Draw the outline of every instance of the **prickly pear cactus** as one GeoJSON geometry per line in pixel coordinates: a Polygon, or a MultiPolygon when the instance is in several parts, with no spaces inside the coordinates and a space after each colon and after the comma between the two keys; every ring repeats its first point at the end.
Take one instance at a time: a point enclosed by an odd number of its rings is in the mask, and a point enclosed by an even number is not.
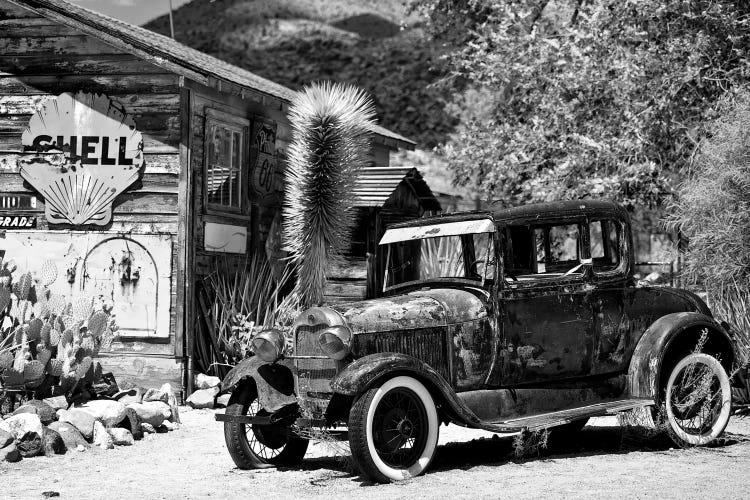
{"type": "Polygon", "coordinates": [[[14,274],[17,268],[13,263],[0,259],[0,393],[6,388],[25,388],[31,390],[52,390],[57,394],[83,389],[86,384],[94,383],[102,378],[102,368],[100,363],[94,359],[101,349],[109,349],[116,335],[117,325],[112,315],[112,302],[102,298],[76,297],[71,300],[53,292],[48,288],[58,279],[58,271],[54,261],[46,261],[33,273],[14,274]]]}

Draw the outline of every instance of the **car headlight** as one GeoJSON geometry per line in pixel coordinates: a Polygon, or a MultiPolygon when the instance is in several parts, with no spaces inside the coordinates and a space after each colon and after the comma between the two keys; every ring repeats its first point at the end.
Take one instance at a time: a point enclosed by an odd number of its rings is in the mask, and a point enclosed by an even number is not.
{"type": "Polygon", "coordinates": [[[345,326],[341,325],[327,328],[320,333],[319,338],[319,344],[324,353],[329,357],[335,360],[340,360],[346,357],[350,351],[351,331],[345,326]]]}
{"type": "Polygon", "coordinates": [[[260,357],[263,361],[270,362],[276,362],[282,355],[285,343],[285,339],[283,333],[277,329],[270,329],[259,333],[252,339],[252,344],[255,354],[260,357]]]}

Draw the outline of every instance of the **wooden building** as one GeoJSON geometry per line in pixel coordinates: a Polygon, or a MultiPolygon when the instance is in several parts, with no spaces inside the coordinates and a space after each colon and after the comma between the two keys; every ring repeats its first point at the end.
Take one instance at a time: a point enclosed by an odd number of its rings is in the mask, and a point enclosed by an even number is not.
{"type": "Polygon", "coordinates": [[[334,270],[330,273],[325,292],[326,302],[341,302],[376,297],[381,294],[384,257],[379,250],[377,244],[384,232],[387,225],[435,213],[441,211],[441,205],[417,169],[412,167],[375,167],[365,168],[357,180],[355,191],[357,214],[357,222],[351,248],[346,258],[346,265],[334,270]]]}
{"type": "MultiPolygon", "coordinates": [[[[196,312],[193,288],[217,254],[267,251],[270,229],[278,224],[285,158],[291,132],[286,113],[293,91],[147,30],[108,17],[61,0],[0,0],[0,256],[34,273],[43,262],[54,262],[61,276],[50,286],[65,296],[99,295],[113,298],[121,335],[111,351],[101,355],[103,364],[119,378],[148,387],[167,382],[181,388],[186,379],[196,312]]],[[[381,169],[389,167],[390,153],[399,148],[414,148],[413,142],[381,127],[373,128],[372,165],[381,169]]],[[[380,220],[386,220],[387,204],[362,197],[367,210],[380,210],[380,220]]]]}

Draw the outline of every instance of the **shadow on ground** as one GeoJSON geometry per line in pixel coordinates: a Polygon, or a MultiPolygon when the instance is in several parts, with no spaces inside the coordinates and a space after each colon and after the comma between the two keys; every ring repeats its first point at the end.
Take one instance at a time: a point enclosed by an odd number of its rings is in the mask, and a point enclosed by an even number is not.
{"type": "MultiPolygon", "coordinates": [[[[501,437],[496,435],[459,443],[449,443],[439,447],[428,474],[453,469],[466,470],[476,466],[499,465],[511,462],[531,462],[563,457],[577,457],[618,454],[634,452],[662,452],[676,448],[674,444],[665,433],[655,434],[648,429],[625,427],[586,427],[582,431],[571,434],[555,434],[553,429],[549,434],[546,448],[538,449],[520,457],[516,455],[518,444],[514,442],[514,437],[501,437]]],[[[312,479],[310,483],[325,482],[332,479],[349,477],[365,486],[372,484],[361,479],[354,470],[349,454],[306,459],[298,470],[315,471],[328,470],[329,474],[312,479]]],[[[725,447],[750,440],[748,436],[727,433],[710,447],[725,447]]]]}

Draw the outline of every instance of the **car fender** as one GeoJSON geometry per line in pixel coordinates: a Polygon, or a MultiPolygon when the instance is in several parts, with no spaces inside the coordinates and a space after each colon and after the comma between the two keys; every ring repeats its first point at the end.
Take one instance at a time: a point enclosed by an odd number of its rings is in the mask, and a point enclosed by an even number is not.
{"type": "Polygon", "coordinates": [[[258,400],[262,408],[269,412],[273,413],[290,404],[297,403],[294,387],[294,379],[292,370],[293,360],[283,359],[273,363],[265,362],[255,355],[241,361],[225,376],[221,384],[221,393],[231,392],[246,383],[254,383],[257,391],[258,400]]]}
{"type": "Polygon", "coordinates": [[[711,317],[697,312],[679,312],[665,315],[654,322],[644,333],[637,344],[630,362],[628,374],[628,389],[630,397],[659,399],[659,383],[661,379],[661,371],[664,358],[672,342],[679,337],[681,333],[698,328],[708,328],[722,336],[732,351],[732,358],[734,359],[734,345],[729,335],[721,324],[711,317]]]}
{"type": "Polygon", "coordinates": [[[335,393],[352,397],[356,397],[372,387],[387,379],[397,375],[410,375],[424,383],[433,396],[437,405],[441,406],[451,419],[461,424],[473,427],[482,426],[481,420],[458,398],[450,384],[434,369],[422,361],[412,356],[400,353],[387,352],[368,355],[356,360],[341,370],[334,378],[330,384],[335,393]],[[442,407],[441,403],[447,404],[442,407]]]}

